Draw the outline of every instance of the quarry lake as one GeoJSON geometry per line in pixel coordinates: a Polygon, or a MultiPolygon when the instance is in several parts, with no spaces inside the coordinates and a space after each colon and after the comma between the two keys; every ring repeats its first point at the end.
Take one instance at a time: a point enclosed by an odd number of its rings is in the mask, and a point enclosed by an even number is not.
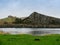
{"type": "Polygon", "coordinates": [[[31,34],[35,35],[46,34],[60,34],[60,28],[0,28],[0,31],[7,32],[11,34],[31,34]]]}

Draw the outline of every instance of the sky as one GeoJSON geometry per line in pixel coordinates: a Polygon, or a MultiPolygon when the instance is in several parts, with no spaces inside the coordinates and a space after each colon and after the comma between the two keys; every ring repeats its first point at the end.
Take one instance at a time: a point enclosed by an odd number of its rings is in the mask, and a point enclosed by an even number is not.
{"type": "Polygon", "coordinates": [[[26,17],[30,15],[31,13],[36,12],[50,16],[51,16],[55,17],[60,18],[60,0],[0,0],[0,18],[4,18],[10,15],[20,17],[26,17]]]}

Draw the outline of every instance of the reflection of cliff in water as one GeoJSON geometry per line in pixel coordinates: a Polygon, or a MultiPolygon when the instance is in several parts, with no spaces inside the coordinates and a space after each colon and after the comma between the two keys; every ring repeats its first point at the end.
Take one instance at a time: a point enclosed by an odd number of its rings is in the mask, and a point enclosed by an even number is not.
{"type": "Polygon", "coordinates": [[[50,32],[46,31],[31,31],[30,33],[33,35],[39,35],[46,34],[50,34],[50,32]]]}
{"type": "Polygon", "coordinates": [[[0,28],[0,33],[4,33],[5,35],[5,33],[12,34],[27,34],[38,35],[42,35],[55,34],[60,34],[60,28],[0,28]]]}

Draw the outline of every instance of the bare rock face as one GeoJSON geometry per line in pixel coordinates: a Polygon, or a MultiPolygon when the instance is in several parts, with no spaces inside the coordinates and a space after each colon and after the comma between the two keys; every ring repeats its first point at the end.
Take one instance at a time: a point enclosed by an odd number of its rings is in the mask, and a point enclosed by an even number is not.
{"type": "Polygon", "coordinates": [[[38,12],[33,12],[35,13],[32,13],[29,17],[31,21],[35,24],[46,24],[48,19],[47,18],[45,15],[37,13],[38,12]]]}
{"type": "Polygon", "coordinates": [[[51,24],[55,24],[59,23],[60,25],[60,19],[48,16],[42,14],[36,13],[38,12],[33,12],[29,17],[28,16],[26,20],[29,20],[31,24],[36,24],[40,25],[38,24],[45,25],[51,24]]]}

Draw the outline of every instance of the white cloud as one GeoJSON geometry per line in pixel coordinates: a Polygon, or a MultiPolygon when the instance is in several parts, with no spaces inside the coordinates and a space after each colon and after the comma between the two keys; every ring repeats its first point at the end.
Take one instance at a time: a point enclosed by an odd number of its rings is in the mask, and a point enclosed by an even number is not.
{"type": "MultiPolygon", "coordinates": [[[[35,1],[34,0],[30,0],[29,2],[28,0],[5,0],[5,4],[4,3],[0,4],[0,18],[7,17],[9,15],[17,16],[17,17],[24,17],[25,16],[26,17],[26,16],[29,16],[31,12],[31,13],[35,11],[43,14],[47,14],[47,15],[55,16],[55,17],[60,17],[59,15],[60,15],[59,11],[60,12],[60,6],[59,5],[60,4],[59,2],[60,2],[60,0],[35,0],[35,1]],[[33,3],[32,1],[34,1],[33,3]],[[35,5],[35,4],[37,4],[35,5]],[[25,2],[24,2],[25,1],[25,2]],[[27,1],[28,1],[28,2],[27,1]],[[22,3],[23,2],[23,3],[22,3]]],[[[3,0],[4,1],[4,0],[3,0]]]]}

